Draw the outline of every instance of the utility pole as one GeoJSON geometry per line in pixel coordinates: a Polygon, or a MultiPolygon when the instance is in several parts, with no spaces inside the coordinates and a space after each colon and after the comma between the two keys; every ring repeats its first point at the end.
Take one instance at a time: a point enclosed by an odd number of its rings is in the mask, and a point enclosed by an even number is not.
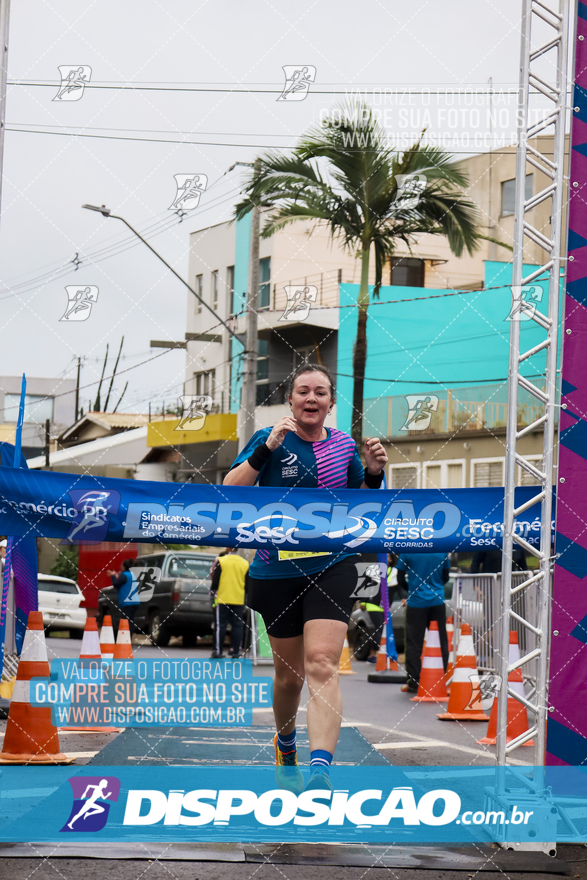
{"type": "Polygon", "coordinates": [[[77,356],[77,376],[76,380],[75,403],[75,421],[77,422],[79,415],[79,395],[80,385],[81,363],[81,356],[77,356]]]}
{"type": "MultiPolygon", "coordinates": [[[[239,438],[239,449],[243,448],[255,432],[255,419],[258,343],[258,308],[259,274],[260,218],[260,210],[256,204],[251,213],[250,251],[249,262],[249,279],[247,301],[246,326],[246,342],[243,369],[242,398],[242,407],[244,411],[244,417],[239,438]]],[[[260,160],[256,159],[254,165],[255,176],[260,172],[261,166],[260,160]]]]}
{"type": "Polygon", "coordinates": [[[6,104],[7,80],[8,48],[9,24],[10,0],[0,0],[0,206],[1,208],[4,143],[6,104]]]}
{"type": "Polygon", "coordinates": [[[45,457],[45,466],[48,467],[50,466],[50,430],[51,424],[50,419],[46,419],[45,424],[45,445],[44,449],[45,457]]]}

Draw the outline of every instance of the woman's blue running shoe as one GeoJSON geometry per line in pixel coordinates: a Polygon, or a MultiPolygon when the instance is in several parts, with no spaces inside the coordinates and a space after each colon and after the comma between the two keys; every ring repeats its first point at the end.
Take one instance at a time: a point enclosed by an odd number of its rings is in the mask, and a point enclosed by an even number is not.
{"type": "Polygon", "coordinates": [[[327,792],[333,792],[333,786],[328,773],[325,772],[319,768],[313,768],[310,778],[305,786],[304,791],[317,790],[321,790],[327,792]]]}

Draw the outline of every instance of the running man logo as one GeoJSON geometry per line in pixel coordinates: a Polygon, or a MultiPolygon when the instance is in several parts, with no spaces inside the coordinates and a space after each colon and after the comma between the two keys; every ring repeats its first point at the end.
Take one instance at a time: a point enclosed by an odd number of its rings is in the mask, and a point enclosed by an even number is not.
{"type": "Polygon", "coordinates": [[[486,673],[478,676],[478,686],[473,684],[473,691],[471,699],[466,708],[478,711],[488,711],[491,707],[500,690],[501,684],[501,677],[494,673],[486,673]]]}
{"type": "Polygon", "coordinates": [[[153,596],[154,591],[157,584],[160,580],[162,571],[160,567],[152,566],[146,567],[133,567],[130,569],[133,576],[133,582],[136,577],[136,597],[142,603],[150,601],[153,596]]]}
{"type": "Polygon", "coordinates": [[[379,591],[382,578],[386,575],[386,565],[383,563],[362,563],[355,563],[357,574],[357,585],[351,597],[356,599],[367,600],[375,598],[379,591]]]}
{"type": "Polygon", "coordinates": [[[501,677],[494,673],[488,673],[480,675],[475,673],[468,678],[470,678],[472,689],[471,697],[465,709],[475,711],[486,711],[491,708],[493,701],[499,692],[501,683],[501,677]]]}
{"type": "Polygon", "coordinates": [[[72,505],[76,513],[68,533],[61,543],[66,544],[76,544],[80,543],[97,544],[105,540],[109,525],[110,515],[118,513],[120,502],[120,493],[115,490],[104,491],[96,490],[70,490],[68,494],[72,501],[72,505]]]}
{"type": "Polygon", "coordinates": [[[439,398],[434,395],[406,395],[406,401],[408,408],[408,415],[404,424],[400,430],[405,431],[425,431],[430,425],[432,416],[438,409],[439,398]]]}
{"type": "Polygon", "coordinates": [[[91,66],[79,65],[72,66],[68,65],[58,67],[61,78],[61,83],[57,93],[52,100],[61,102],[66,101],[77,101],[81,99],[84,93],[85,85],[90,82],[92,71],[91,66]]]}
{"type": "Polygon", "coordinates": [[[413,172],[409,174],[399,174],[394,177],[397,183],[397,191],[396,200],[398,207],[401,211],[415,210],[418,207],[427,184],[427,177],[422,173],[413,172]]]}
{"type": "Polygon", "coordinates": [[[208,176],[203,174],[175,174],[174,178],[176,185],[176,194],[174,199],[168,210],[177,211],[187,211],[195,209],[198,205],[202,194],[207,188],[208,176]]]}
{"type": "Polygon", "coordinates": [[[179,422],[173,431],[197,431],[202,429],[205,423],[206,417],[211,410],[213,403],[213,397],[209,395],[185,395],[181,397],[182,407],[182,414],[179,422]]]}
{"type": "Polygon", "coordinates": [[[537,310],[537,303],[542,301],[544,292],[541,286],[530,285],[524,286],[515,285],[511,287],[512,297],[512,302],[510,312],[504,321],[528,321],[533,319],[537,310]]]}
{"type": "Polygon", "coordinates": [[[283,90],[277,101],[302,101],[307,97],[310,86],[316,80],[316,68],[313,66],[302,66],[289,65],[281,67],[285,75],[285,84],[283,90]]]}
{"type": "Polygon", "coordinates": [[[91,313],[92,305],[97,302],[99,291],[97,286],[65,286],[68,299],[68,303],[64,314],[59,321],[78,322],[87,320],[91,313]]]}
{"type": "Polygon", "coordinates": [[[69,777],[74,799],[72,809],[69,817],[61,832],[96,832],[105,828],[111,804],[107,801],[118,802],[121,784],[119,779],[115,777],[87,776],[69,777]]]}
{"type": "Polygon", "coordinates": [[[287,299],[287,305],[284,311],[280,317],[279,321],[299,322],[304,321],[308,318],[311,308],[311,304],[317,302],[318,290],[316,286],[293,285],[288,285],[284,287],[287,299]]]}

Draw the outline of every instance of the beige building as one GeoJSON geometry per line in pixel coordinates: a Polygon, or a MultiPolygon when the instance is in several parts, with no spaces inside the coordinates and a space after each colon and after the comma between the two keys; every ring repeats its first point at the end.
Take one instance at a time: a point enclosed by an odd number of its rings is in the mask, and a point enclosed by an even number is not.
{"type": "MultiPolygon", "coordinates": [[[[330,238],[328,228],[300,221],[261,241],[260,249],[258,390],[256,416],[257,428],[272,424],[285,412],[287,376],[303,360],[323,363],[336,372],[339,322],[345,318],[339,307],[339,284],[360,281],[360,265],[356,257],[330,238]],[[318,293],[306,322],[284,322],[282,316],[287,303],[285,287],[289,285],[312,285],[318,293]]],[[[442,418],[435,416],[426,430],[391,434],[386,428],[384,409],[391,397],[365,401],[377,415],[378,434],[385,439],[390,461],[390,486],[459,487],[502,485],[505,450],[505,410],[489,412],[474,395],[470,404],[449,404],[442,418]]],[[[421,235],[410,250],[401,242],[394,259],[384,267],[384,284],[454,290],[483,289],[485,260],[511,262],[514,225],[515,147],[509,147],[469,157],[461,163],[470,181],[466,194],[478,206],[483,234],[494,241],[484,240],[475,255],[453,256],[443,236],[421,235]]],[[[239,333],[244,332],[244,316],[237,313],[248,279],[248,240],[240,240],[236,224],[223,223],[191,233],[189,279],[207,303],[239,333]]],[[[234,379],[235,361],[232,341],[215,318],[190,296],[186,324],[186,394],[210,394],[213,398],[213,413],[235,412],[239,405],[234,379]]],[[[539,233],[550,234],[550,200],[544,201],[526,216],[539,233]]],[[[549,184],[549,178],[537,168],[527,175],[526,196],[529,200],[549,184]]],[[[207,468],[201,456],[192,457],[193,468],[221,475],[226,454],[210,460],[210,450],[206,449],[207,468]]],[[[524,438],[527,453],[540,460],[543,437],[538,430],[524,438]]],[[[544,260],[544,253],[536,244],[526,242],[526,263],[536,264],[544,260]]],[[[541,153],[552,153],[551,138],[539,138],[541,153]]],[[[233,454],[234,440],[232,435],[219,443],[233,454]]],[[[533,420],[521,406],[518,419],[521,425],[533,420]]],[[[184,478],[191,471],[189,463],[182,471],[184,478]]],[[[528,482],[528,474],[520,475],[520,482],[528,482]]],[[[369,277],[374,281],[373,260],[369,277]]]]}

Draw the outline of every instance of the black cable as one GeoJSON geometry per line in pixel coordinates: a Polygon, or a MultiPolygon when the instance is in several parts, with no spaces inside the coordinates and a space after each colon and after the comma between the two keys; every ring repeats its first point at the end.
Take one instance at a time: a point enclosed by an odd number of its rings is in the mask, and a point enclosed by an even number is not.
{"type": "MultiPolygon", "coordinates": [[[[200,141],[176,140],[160,138],[136,138],[123,136],[88,134],[71,134],[67,132],[47,131],[38,131],[21,128],[12,128],[7,126],[6,131],[47,135],[83,138],[108,139],[135,142],[160,143],[186,145],[228,147],[235,148],[284,150],[293,148],[275,144],[253,144],[226,142],[200,141]]],[[[462,150],[451,148],[450,153],[455,154],[462,153],[468,155],[475,155],[478,151],[472,148],[462,150]]],[[[511,150],[491,150],[491,155],[511,155],[511,150]]],[[[364,148],[357,148],[356,152],[367,152],[364,148]]],[[[351,148],[347,148],[348,154],[356,151],[351,148]]],[[[298,135],[292,135],[292,138],[297,139],[298,135]]],[[[391,142],[394,138],[388,138],[391,142]]]]}

